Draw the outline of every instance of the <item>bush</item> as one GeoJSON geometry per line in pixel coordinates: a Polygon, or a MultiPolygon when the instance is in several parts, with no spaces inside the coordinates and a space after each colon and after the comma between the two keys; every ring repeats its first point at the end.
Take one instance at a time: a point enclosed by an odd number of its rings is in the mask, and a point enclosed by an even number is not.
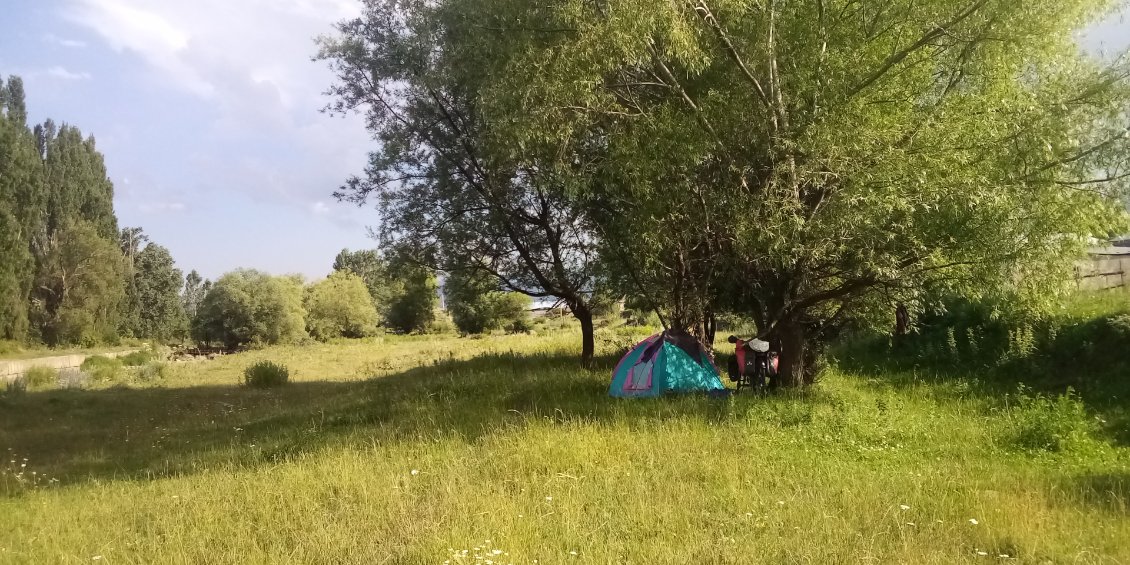
{"type": "Polygon", "coordinates": [[[253,388],[268,388],[281,386],[289,382],[289,371],[285,366],[267,361],[261,361],[245,369],[244,374],[246,385],[253,388]]]}
{"type": "Polygon", "coordinates": [[[506,329],[510,331],[527,331],[531,326],[529,310],[532,301],[530,297],[520,293],[499,291],[497,279],[477,271],[458,271],[451,274],[445,282],[444,289],[447,305],[455,325],[463,335],[478,334],[497,329],[506,329]]]}
{"type": "Polygon", "coordinates": [[[306,336],[305,311],[302,304],[303,292],[301,281],[294,277],[275,277],[259,271],[241,269],[224,275],[211,287],[199,306],[192,328],[193,337],[202,343],[221,343],[229,349],[255,344],[295,344],[306,336]]]}
{"type": "Polygon", "coordinates": [[[526,317],[514,320],[505,328],[507,332],[513,334],[524,333],[528,334],[532,332],[533,328],[533,324],[528,314],[526,317]]]}
{"type": "Polygon", "coordinates": [[[390,264],[390,272],[398,289],[387,310],[385,322],[388,327],[397,332],[407,334],[425,331],[434,319],[438,298],[436,291],[438,286],[436,276],[431,271],[410,263],[400,261],[390,264]]]}
{"type": "Polygon", "coordinates": [[[111,382],[116,381],[124,374],[124,366],[120,360],[102,356],[93,356],[87,358],[80,367],[82,371],[90,375],[93,379],[103,382],[111,382]]]}
{"type": "Polygon", "coordinates": [[[339,337],[354,338],[366,337],[374,334],[378,320],[372,297],[363,280],[355,274],[337,271],[325,279],[308,287],[305,298],[305,306],[307,313],[307,329],[314,338],[323,341],[339,337]]]}
{"type": "Polygon", "coordinates": [[[146,382],[164,379],[167,371],[167,366],[165,363],[157,362],[149,362],[137,368],[137,379],[146,382]]]}
{"type": "Polygon", "coordinates": [[[446,312],[437,311],[434,318],[428,325],[426,331],[430,334],[442,335],[455,333],[457,329],[452,319],[451,315],[446,312]]]}
{"type": "Polygon", "coordinates": [[[53,386],[58,382],[59,372],[52,368],[41,366],[34,366],[29,369],[24,376],[24,378],[29,388],[34,389],[40,389],[49,388],[53,386]]]}
{"type": "Polygon", "coordinates": [[[123,356],[117,357],[123,365],[131,367],[137,367],[155,361],[157,356],[153,350],[146,349],[144,350],[136,351],[123,356]]]}
{"type": "Polygon", "coordinates": [[[1018,447],[1026,450],[1059,452],[1068,450],[1087,441],[1097,428],[1095,421],[1087,415],[1084,404],[1070,388],[1066,394],[1051,397],[1032,393],[1021,384],[1020,391],[1014,396],[1015,404],[1009,412],[1009,424],[1011,428],[1011,440],[1018,447]]]}

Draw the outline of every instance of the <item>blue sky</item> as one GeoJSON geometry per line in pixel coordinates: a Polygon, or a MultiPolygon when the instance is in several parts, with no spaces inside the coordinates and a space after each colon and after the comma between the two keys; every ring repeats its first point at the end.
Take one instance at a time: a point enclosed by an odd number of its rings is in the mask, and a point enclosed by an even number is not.
{"type": "MultiPolygon", "coordinates": [[[[336,202],[330,194],[346,177],[361,170],[372,143],[359,116],[331,117],[318,112],[327,101],[321,94],[333,79],[324,64],[312,62],[314,36],[332,32],[332,23],[359,13],[356,0],[5,0],[0,26],[0,75],[18,74],[25,79],[31,119],[73,123],[96,138],[116,187],[115,204],[121,226],[142,226],[154,241],[168,247],[182,270],[196,269],[210,279],[237,267],[252,267],[275,273],[301,273],[313,278],[326,275],[339,249],[373,247],[366,228],[377,220],[374,211],[336,202]]],[[[1130,45],[1130,22],[1120,15],[1085,33],[1088,49],[1110,53],[1130,45]]]]}

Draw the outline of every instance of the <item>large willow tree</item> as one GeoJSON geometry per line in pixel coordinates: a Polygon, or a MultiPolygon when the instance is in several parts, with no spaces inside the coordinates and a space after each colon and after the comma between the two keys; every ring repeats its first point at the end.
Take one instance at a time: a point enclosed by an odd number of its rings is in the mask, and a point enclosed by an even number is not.
{"type": "Polygon", "coordinates": [[[380,236],[385,249],[419,265],[463,277],[490,276],[497,290],[512,291],[539,298],[555,298],[566,304],[582,326],[582,363],[590,363],[594,352],[594,327],[590,305],[596,261],[595,237],[581,203],[578,177],[560,163],[563,156],[555,142],[514,146],[503,128],[483,113],[490,92],[511,55],[490,49],[497,32],[484,30],[467,18],[471,4],[407,0],[369,0],[361,17],[339,24],[337,36],[321,38],[319,59],[328,60],[339,81],[328,92],[334,98],[328,109],[334,112],[357,111],[363,113],[376,142],[365,174],[348,180],[336,196],[360,204],[376,202],[381,212],[380,236]]]}
{"type": "MultiPolygon", "coordinates": [[[[752,315],[763,333],[782,347],[782,369],[793,384],[809,378],[811,353],[846,321],[866,319],[900,301],[916,304],[924,288],[947,288],[970,296],[994,292],[1046,297],[1065,278],[1087,238],[1125,229],[1125,212],[1118,199],[1129,173],[1127,134],[1130,126],[1130,68],[1122,58],[1108,65],[1087,56],[1076,43],[1077,31],[1106,13],[1110,1],[896,0],[890,2],[735,0],[569,0],[548,6],[520,0],[482,2],[465,12],[467,23],[496,42],[493,51],[510,58],[485,100],[491,120],[518,146],[556,143],[565,148],[596,137],[600,158],[590,159],[594,191],[616,211],[602,216],[617,227],[614,238],[632,246],[645,274],[670,275],[664,292],[688,283],[708,298],[700,303],[752,315]]],[[[674,324],[689,326],[700,313],[685,305],[671,316],[674,324]]]]}

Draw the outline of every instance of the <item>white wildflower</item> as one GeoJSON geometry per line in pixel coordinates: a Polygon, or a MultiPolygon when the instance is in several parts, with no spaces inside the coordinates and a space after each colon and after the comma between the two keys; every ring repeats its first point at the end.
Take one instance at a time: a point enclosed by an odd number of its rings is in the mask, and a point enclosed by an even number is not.
{"type": "Polygon", "coordinates": [[[413,476],[415,476],[419,474],[419,470],[415,469],[412,469],[409,473],[413,476]]]}

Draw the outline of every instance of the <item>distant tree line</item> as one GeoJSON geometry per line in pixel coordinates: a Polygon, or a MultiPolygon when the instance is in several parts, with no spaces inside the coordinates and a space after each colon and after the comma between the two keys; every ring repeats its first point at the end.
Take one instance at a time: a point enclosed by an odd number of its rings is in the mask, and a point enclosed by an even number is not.
{"type": "Polygon", "coordinates": [[[182,277],[167,249],[149,242],[140,227],[120,229],[113,208],[113,186],[93,137],[85,137],[77,127],[48,120],[30,127],[23,84],[17,76],[0,79],[0,339],[54,346],[116,342],[122,337],[168,340],[185,337],[188,325],[181,297],[182,277]]]}
{"type": "MultiPolygon", "coordinates": [[[[306,285],[299,276],[273,276],[260,271],[243,269],[227,273],[213,283],[201,282],[191,273],[185,293],[186,308],[192,312],[192,336],[196,341],[233,348],[258,345],[298,343],[310,338],[323,341],[339,338],[363,338],[382,330],[397,333],[425,333],[443,331],[438,318],[438,281],[435,271],[399,257],[386,257],[374,250],[350,251],[346,249],[336,256],[332,273],[326,278],[306,285]]],[[[530,299],[524,295],[500,291],[493,281],[479,277],[472,281],[449,275],[443,290],[454,323],[462,334],[475,334],[495,330],[517,332],[530,330],[530,299]]]]}
{"type": "MultiPolygon", "coordinates": [[[[189,340],[232,347],[371,336],[381,328],[400,333],[418,333],[437,330],[438,281],[436,271],[402,254],[383,254],[373,250],[343,251],[334,259],[332,275],[308,285],[298,276],[274,276],[255,270],[239,269],[210,282],[194,270],[184,276],[168,249],[152,242],[140,227],[120,228],[113,207],[113,186],[93,137],[85,137],[77,127],[48,120],[33,126],[28,125],[24,86],[19,76],[0,81],[0,339],[51,346],[114,344],[126,337],[168,343],[189,340]]],[[[446,292],[457,326],[464,333],[479,333],[495,329],[528,330],[529,298],[501,291],[498,285],[477,275],[470,280],[457,274],[446,292]]]]}

